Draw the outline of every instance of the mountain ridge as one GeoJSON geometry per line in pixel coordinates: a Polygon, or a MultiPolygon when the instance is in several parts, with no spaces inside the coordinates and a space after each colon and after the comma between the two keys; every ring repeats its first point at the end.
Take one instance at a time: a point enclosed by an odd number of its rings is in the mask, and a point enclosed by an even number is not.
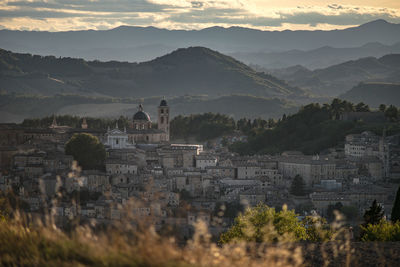
{"type": "Polygon", "coordinates": [[[0,69],[1,73],[0,88],[8,92],[53,95],[59,93],[68,93],[125,97],[147,97],[157,95],[171,96],[205,94],[212,96],[239,93],[268,97],[289,97],[293,95],[301,95],[305,93],[301,89],[289,86],[284,82],[270,75],[256,72],[251,68],[233,58],[204,47],[190,47],[176,50],[168,54],[144,63],[86,61],[82,59],[66,58],[57,58],[53,56],[42,57],[35,55],[15,53],[0,49],[0,69]],[[51,92],[53,86],[61,89],[51,92]]]}
{"type": "Polygon", "coordinates": [[[369,56],[380,57],[390,53],[400,53],[400,42],[390,45],[385,45],[378,42],[370,42],[361,46],[355,47],[342,47],[324,46],[311,50],[302,50],[296,49],[280,52],[271,52],[265,53],[261,52],[251,53],[230,53],[229,55],[247,64],[260,66],[262,68],[285,68],[297,65],[301,65],[309,69],[314,69],[326,68],[330,66],[342,63],[347,61],[369,56]]]}
{"type": "Polygon", "coordinates": [[[344,93],[360,83],[361,82],[379,82],[396,83],[400,82],[400,54],[389,54],[378,58],[374,57],[366,57],[355,60],[348,61],[335,65],[312,71],[302,66],[295,66],[287,68],[272,70],[267,70],[270,74],[286,81],[293,86],[297,86],[309,90],[315,94],[335,97],[344,93]]]}
{"type": "Polygon", "coordinates": [[[45,32],[0,30],[0,47],[13,51],[44,55],[52,55],[66,57],[79,57],[88,60],[113,60],[141,62],[150,60],[181,47],[198,46],[204,46],[224,53],[282,51],[294,49],[310,50],[329,45],[336,47],[360,46],[366,43],[379,41],[387,46],[400,41],[400,24],[387,23],[383,24],[378,21],[360,26],[341,30],[321,31],[264,31],[240,27],[232,27],[228,28],[218,27],[207,28],[199,30],[171,30],[152,27],[122,26],[108,30],[95,30],[52,32],[45,32]],[[135,52],[136,48],[144,46],[155,46],[151,49],[143,49],[135,52]]]}
{"type": "Polygon", "coordinates": [[[377,108],[380,104],[400,106],[400,83],[369,82],[365,82],[359,84],[351,89],[345,93],[339,96],[339,98],[351,101],[356,103],[363,102],[373,107],[377,108]]]}

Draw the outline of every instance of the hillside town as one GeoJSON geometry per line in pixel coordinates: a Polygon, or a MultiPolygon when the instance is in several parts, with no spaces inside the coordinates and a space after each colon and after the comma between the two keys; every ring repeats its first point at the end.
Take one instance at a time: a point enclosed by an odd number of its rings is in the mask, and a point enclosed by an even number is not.
{"type": "MultiPolygon", "coordinates": [[[[286,151],[278,155],[265,155],[243,156],[231,152],[221,144],[221,138],[206,148],[201,144],[185,144],[170,142],[170,108],[163,98],[158,107],[156,128],[141,104],[133,116],[130,127],[115,126],[106,130],[92,129],[84,118],[80,128],[58,125],[55,118],[48,128],[28,128],[15,124],[0,124],[0,191],[14,190],[26,205],[26,209],[33,214],[51,214],[60,226],[64,226],[77,217],[81,220],[94,222],[98,225],[107,225],[130,217],[133,226],[140,222],[152,223],[159,232],[172,227],[182,240],[187,240],[193,233],[193,225],[200,219],[206,222],[212,234],[217,235],[230,227],[238,212],[247,206],[255,206],[261,202],[280,210],[283,205],[296,210],[300,217],[315,213],[328,218],[334,207],[340,208],[348,218],[350,224],[357,225],[365,211],[375,199],[383,208],[385,215],[389,219],[397,188],[392,182],[400,180],[400,136],[387,136],[384,131],[380,136],[368,131],[346,135],[343,147],[332,148],[315,155],[305,155],[298,151],[286,151]],[[65,154],[65,145],[73,134],[90,134],[97,137],[107,150],[104,168],[82,170],[71,155],[65,154]]],[[[246,139],[244,135],[231,138],[246,139]]]]}

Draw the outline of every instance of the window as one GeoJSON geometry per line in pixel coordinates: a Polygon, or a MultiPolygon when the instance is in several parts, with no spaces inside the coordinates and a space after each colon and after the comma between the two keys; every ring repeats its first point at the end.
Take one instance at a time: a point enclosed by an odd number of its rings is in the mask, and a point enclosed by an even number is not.
{"type": "Polygon", "coordinates": [[[164,112],[163,108],[162,110],[161,108],[161,114],[165,113],[164,112]]]}
{"type": "Polygon", "coordinates": [[[165,123],[164,122],[164,117],[161,117],[161,124],[165,123]]]}

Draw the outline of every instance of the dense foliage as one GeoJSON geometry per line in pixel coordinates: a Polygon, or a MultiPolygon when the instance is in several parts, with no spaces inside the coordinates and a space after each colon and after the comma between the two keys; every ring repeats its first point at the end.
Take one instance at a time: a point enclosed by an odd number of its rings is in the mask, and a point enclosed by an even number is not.
{"type": "Polygon", "coordinates": [[[365,225],[372,224],[377,224],[383,219],[384,215],[384,213],[382,207],[378,204],[376,200],[374,200],[371,206],[368,210],[366,210],[363,217],[365,222],[364,223],[365,225]]]}
{"type": "Polygon", "coordinates": [[[230,57],[204,47],[191,47],[179,49],[171,53],[150,61],[139,63],[87,61],[82,59],[66,58],[59,58],[52,56],[43,57],[36,55],[14,53],[0,49],[0,72],[5,78],[3,84],[9,92],[34,93],[45,95],[51,95],[65,91],[82,92],[86,94],[126,97],[138,96],[142,97],[162,95],[166,92],[170,95],[198,94],[217,95],[236,93],[250,93],[254,95],[263,96],[279,95],[284,96],[295,94],[300,96],[305,92],[298,88],[290,86],[283,81],[264,73],[258,73],[246,65],[230,57]]]}
{"type": "Polygon", "coordinates": [[[391,220],[394,222],[400,221],[400,185],[397,191],[395,201],[392,208],[391,216],[391,220]]]}
{"type": "Polygon", "coordinates": [[[290,189],[290,193],[296,196],[304,196],[307,194],[304,181],[302,177],[300,175],[296,175],[293,180],[290,189]]]}
{"type": "Polygon", "coordinates": [[[361,238],[362,241],[385,241],[387,242],[400,241],[400,222],[393,223],[385,220],[382,220],[378,222],[380,223],[375,224],[361,225],[361,229],[363,233],[362,237],[361,238]]]}
{"type": "Polygon", "coordinates": [[[72,155],[74,158],[83,169],[98,169],[96,168],[104,169],[104,161],[106,157],[105,149],[103,145],[98,138],[90,134],[84,133],[74,134],[69,141],[65,144],[65,153],[68,155],[72,155]]]}
{"type": "Polygon", "coordinates": [[[183,138],[190,136],[196,137],[195,138],[200,141],[203,141],[218,137],[223,135],[232,133],[235,129],[235,121],[230,117],[226,115],[210,113],[203,114],[186,116],[178,116],[174,118],[171,122],[171,135],[172,139],[176,139],[183,138]]]}
{"type": "Polygon", "coordinates": [[[302,107],[298,113],[288,116],[283,116],[272,129],[266,128],[258,128],[250,131],[248,142],[237,142],[230,146],[230,149],[241,154],[260,154],[264,153],[271,154],[280,153],[286,150],[299,150],[306,154],[313,154],[318,153],[325,149],[335,146],[342,142],[347,134],[354,133],[360,133],[367,130],[373,131],[377,134],[382,134],[383,129],[387,129],[388,134],[395,134],[400,132],[400,128],[398,124],[390,122],[394,116],[390,113],[394,113],[395,107],[391,108],[389,113],[385,112],[388,121],[379,123],[368,123],[361,121],[347,121],[339,119],[342,112],[349,112],[354,111],[369,112],[369,107],[363,103],[355,104],[335,98],[331,103],[322,105],[313,103],[302,107]]]}
{"type": "MultiPolygon", "coordinates": [[[[65,115],[58,115],[56,116],[47,116],[42,118],[30,119],[25,119],[21,125],[25,127],[34,128],[45,128],[49,127],[52,123],[54,118],[55,118],[58,125],[68,126],[74,128],[80,128],[83,120],[83,118],[77,116],[65,115]]],[[[108,128],[106,127],[114,128],[117,122],[120,129],[124,127],[130,127],[130,121],[127,117],[121,116],[117,119],[103,118],[93,118],[89,117],[85,118],[88,125],[90,129],[100,129],[104,130],[108,128]]]]}
{"type": "Polygon", "coordinates": [[[225,243],[242,241],[251,242],[293,241],[306,240],[320,241],[328,238],[330,230],[325,228],[326,226],[326,220],[314,218],[308,218],[303,221],[299,220],[294,210],[287,210],[286,206],[283,207],[281,211],[277,212],[274,208],[269,207],[263,204],[260,204],[253,208],[248,208],[244,213],[236,218],[233,226],[226,232],[220,236],[220,242],[225,243]]]}

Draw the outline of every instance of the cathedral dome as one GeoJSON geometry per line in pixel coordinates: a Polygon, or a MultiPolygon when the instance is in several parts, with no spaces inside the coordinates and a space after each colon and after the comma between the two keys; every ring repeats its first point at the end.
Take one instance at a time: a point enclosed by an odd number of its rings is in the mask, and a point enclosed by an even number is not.
{"type": "Polygon", "coordinates": [[[167,106],[167,103],[165,99],[164,99],[160,102],[160,106],[167,106]]]}
{"type": "Polygon", "coordinates": [[[139,105],[139,111],[134,114],[133,119],[134,120],[151,121],[150,118],[150,117],[147,113],[143,111],[143,106],[141,105],[139,105]]]}

